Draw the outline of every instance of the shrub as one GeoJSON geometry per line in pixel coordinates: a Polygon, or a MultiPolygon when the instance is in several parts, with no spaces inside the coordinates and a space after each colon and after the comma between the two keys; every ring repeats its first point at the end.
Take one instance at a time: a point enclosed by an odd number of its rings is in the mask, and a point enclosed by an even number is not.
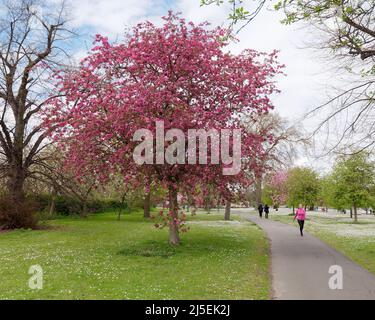
{"type": "Polygon", "coordinates": [[[57,214],[68,216],[69,215],[79,214],[82,210],[82,206],[80,201],[77,199],[72,197],[64,196],[57,196],[55,202],[55,210],[57,214]]]}
{"type": "Polygon", "coordinates": [[[28,198],[31,202],[32,201],[37,208],[35,209],[38,211],[45,211],[48,207],[49,209],[50,201],[50,196],[47,194],[32,194],[34,195],[29,195],[28,198]]]}
{"type": "Polygon", "coordinates": [[[35,229],[37,226],[37,217],[36,219],[37,204],[32,200],[27,198],[21,203],[15,203],[13,199],[9,196],[5,195],[0,197],[0,230],[25,229],[35,229]]]}
{"type": "MultiPolygon", "coordinates": [[[[55,214],[64,216],[77,215],[82,214],[84,210],[84,203],[75,197],[64,195],[60,195],[55,198],[55,214]]],[[[121,208],[126,209],[130,206],[126,203],[122,204],[120,201],[113,199],[96,199],[88,199],[85,205],[86,214],[102,212],[106,210],[116,210],[121,208]]],[[[51,202],[51,196],[47,194],[35,194],[28,197],[34,204],[35,211],[39,212],[39,216],[44,220],[52,218],[48,215],[43,214],[48,213],[50,208],[51,202]]],[[[137,207],[133,202],[132,207],[137,207]]]]}
{"type": "MultiPolygon", "coordinates": [[[[58,195],[55,200],[55,213],[59,215],[64,215],[64,216],[81,214],[85,203],[74,197],[63,195],[58,195]]],[[[86,207],[87,213],[96,213],[111,209],[116,209],[122,207],[127,207],[126,202],[123,206],[120,201],[115,200],[111,199],[106,200],[96,199],[89,199],[86,203],[86,207]]],[[[37,195],[36,198],[38,203],[39,211],[48,211],[51,203],[51,197],[48,195],[37,195]]]]}

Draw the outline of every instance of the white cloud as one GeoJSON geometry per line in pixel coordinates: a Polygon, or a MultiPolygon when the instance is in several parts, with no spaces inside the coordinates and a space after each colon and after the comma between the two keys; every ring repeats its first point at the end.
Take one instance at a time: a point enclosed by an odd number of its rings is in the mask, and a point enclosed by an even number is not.
{"type": "Polygon", "coordinates": [[[111,36],[121,35],[126,27],[134,24],[144,19],[152,10],[156,2],[152,0],[81,0],[79,1],[72,1],[71,3],[74,25],[77,27],[91,27],[97,32],[111,36]]]}
{"type": "MultiPolygon", "coordinates": [[[[279,87],[283,92],[274,99],[276,110],[282,115],[291,119],[299,120],[306,111],[317,105],[321,102],[320,95],[324,78],[321,72],[323,71],[319,62],[314,60],[311,51],[298,48],[303,42],[310,30],[297,29],[296,27],[284,26],[280,22],[282,16],[278,13],[268,10],[263,10],[250,24],[239,33],[238,37],[240,41],[238,43],[231,45],[231,51],[238,52],[246,48],[250,48],[262,51],[270,52],[275,49],[280,50],[280,62],[286,65],[285,73],[287,77],[279,77],[279,87]]],[[[183,0],[178,0],[178,6],[187,18],[197,21],[207,20],[215,25],[225,22],[229,12],[228,8],[212,6],[203,8],[199,8],[199,1],[183,0]]]]}

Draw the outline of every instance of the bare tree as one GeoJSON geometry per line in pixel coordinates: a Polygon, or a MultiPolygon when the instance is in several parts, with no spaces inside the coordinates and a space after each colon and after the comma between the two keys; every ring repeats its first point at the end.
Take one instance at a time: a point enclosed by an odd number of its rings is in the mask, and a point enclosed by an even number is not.
{"type": "Polygon", "coordinates": [[[265,173],[271,170],[285,169],[293,165],[293,162],[297,155],[298,146],[303,147],[307,143],[302,137],[302,133],[297,130],[294,126],[289,124],[285,119],[274,113],[264,115],[260,115],[257,119],[251,119],[247,121],[249,130],[254,131],[265,136],[269,135],[271,138],[264,146],[264,155],[258,159],[260,167],[264,168],[263,172],[256,174],[254,178],[255,182],[255,201],[257,205],[262,202],[262,189],[263,177],[265,173]]]}
{"type": "MultiPolygon", "coordinates": [[[[73,172],[66,166],[62,152],[52,144],[42,150],[29,168],[28,171],[28,179],[26,184],[27,186],[32,185],[33,191],[37,193],[42,193],[48,190],[51,197],[51,207],[54,207],[54,200],[57,195],[63,195],[77,199],[80,203],[81,209],[80,213],[82,217],[86,217],[88,213],[87,206],[87,202],[93,194],[93,191],[97,189],[99,184],[93,175],[89,172],[83,175],[79,181],[76,178],[73,172]],[[34,189],[39,186],[39,190],[34,189]]],[[[99,190],[103,192],[105,190],[99,190]]]]}
{"type": "Polygon", "coordinates": [[[334,70],[336,75],[348,78],[330,91],[327,101],[311,110],[308,114],[304,115],[304,119],[317,121],[316,128],[312,130],[311,139],[316,138],[316,142],[323,146],[323,156],[333,152],[340,153],[347,153],[354,149],[358,151],[375,148],[375,5],[374,0],[247,0],[201,0],[201,5],[216,5],[231,4],[229,16],[230,27],[239,26],[239,31],[253,20],[258,14],[269,3],[277,10],[283,10],[285,14],[284,24],[301,23],[318,32],[312,34],[312,39],[309,45],[328,60],[327,67],[334,70]]]}
{"type": "Polygon", "coordinates": [[[354,148],[360,151],[375,146],[375,6],[374,0],[340,0],[336,1],[318,0],[287,1],[283,0],[279,4],[278,8],[284,10],[286,17],[283,23],[305,22],[307,26],[316,30],[313,37],[309,42],[309,46],[318,50],[328,62],[328,66],[345,79],[330,93],[326,103],[316,107],[307,114],[308,119],[320,118],[316,128],[312,133],[312,137],[317,136],[322,141],[322,133],[326,135],[326,140],[323,139],[324,153],[327,154],[332,152],[347,153],[354,148]]]}
{"type": "Polygon", "coordinates": [[[8,1],[2,0],[1,4],[2,10],[0,18],[0,134],[1,172],[7,179],[7,189],[15,204],[21,203],[24,199],[24,182],[30,175],[29,168],[34,164],[40,153],[47,146],[46,139],[49,133],[44,130],[40,123],[40,118],[50,99],[54,98],[51,82],[51,77],[66,58],[63,42],[73,34],[66,29],[65,5],[64,1],[58,6],[44,3],[36,0],[26,0],[8,1]]]}

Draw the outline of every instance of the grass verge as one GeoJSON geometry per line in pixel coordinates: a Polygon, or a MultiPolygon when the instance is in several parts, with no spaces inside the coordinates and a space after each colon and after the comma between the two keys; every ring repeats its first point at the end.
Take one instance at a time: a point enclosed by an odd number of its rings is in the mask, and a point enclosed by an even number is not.
{"type": "Polygon", "coordinates": [[[83,220],[75,218],[60,219],[50,222],[52,229],[35,231],[16,231],[0,234],[0,299],[268,299],[270,290],[268,244],[262,231],[256,226],[248,222],[242,221],[223,222],[220,215],[200,215],[190,218],[191,230],[182,236],[182,245],[174,249],[167,242],[167,230],[158,230],[154,228],[153,223],[143,218],[140,211],[125,216],[118,222],[115,212],[95,215],[83,220]],[[43,289],[34,291],[28,287],[29,276],[28,271],[31,265],[40,265],[43,269],[43,289]]]}

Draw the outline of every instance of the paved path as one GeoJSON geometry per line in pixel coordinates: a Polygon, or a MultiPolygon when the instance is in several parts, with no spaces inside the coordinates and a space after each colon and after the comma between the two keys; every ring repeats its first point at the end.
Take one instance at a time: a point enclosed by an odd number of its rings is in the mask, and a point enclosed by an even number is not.
{"type": "Polygon", "coordinates": [[[274,221],[262,219],[253,215],[242,213],[238,213],[257,224],[266,232],[271,243],[271,263],[273,283],[273,299],[289,300],[302,299],[310,300],[355,299],[368,299],[375,300],[375,276],[321,241],[306,232],[303,238],[299,235],[298,228],[274,221]],[[328,283],[333,274],[329,274],[329,268],[335,265],[341,266],[343,271],[343,290],[330,290],[328,283]]]}

